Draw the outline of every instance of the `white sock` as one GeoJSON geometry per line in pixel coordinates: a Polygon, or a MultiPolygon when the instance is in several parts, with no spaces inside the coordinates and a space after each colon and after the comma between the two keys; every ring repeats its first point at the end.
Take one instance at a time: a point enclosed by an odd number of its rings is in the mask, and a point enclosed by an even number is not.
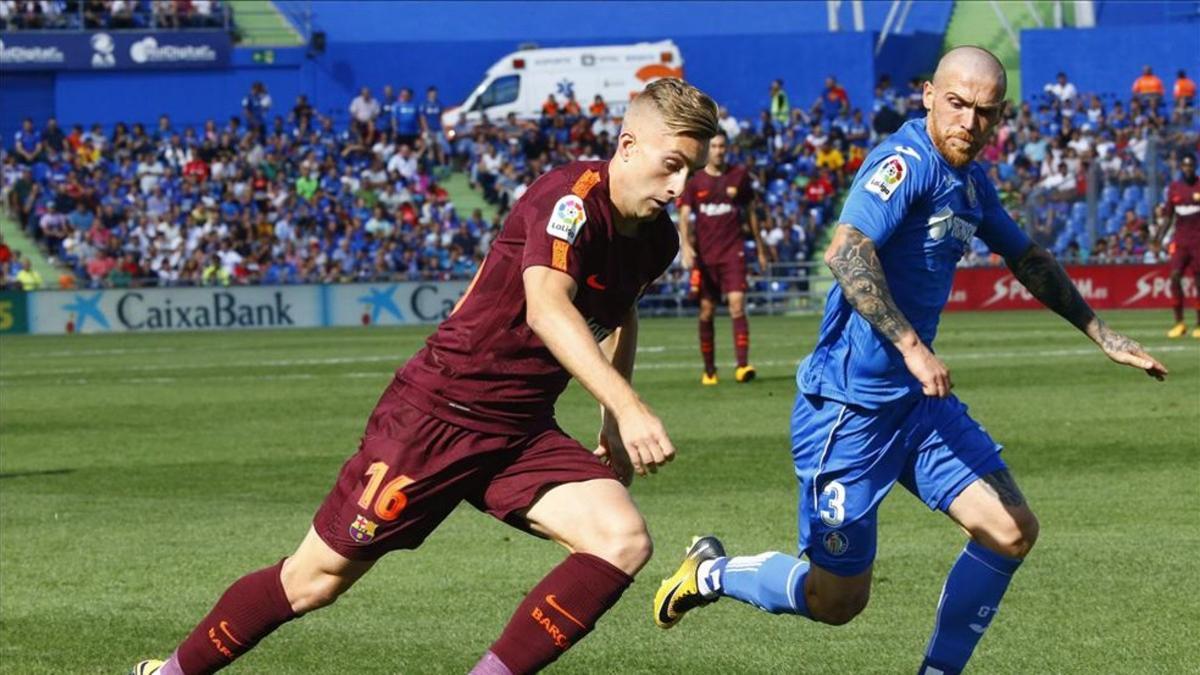
{"type": "Polygon", "coordinates": [[[709,599],[715,598],[720,594],[721,588],[721,581],[718,574],[712,572],[714,565],[722,558],[717,558],[704,561],[700,563],[697,572],[697,584],[702,597],[709,599]]]}

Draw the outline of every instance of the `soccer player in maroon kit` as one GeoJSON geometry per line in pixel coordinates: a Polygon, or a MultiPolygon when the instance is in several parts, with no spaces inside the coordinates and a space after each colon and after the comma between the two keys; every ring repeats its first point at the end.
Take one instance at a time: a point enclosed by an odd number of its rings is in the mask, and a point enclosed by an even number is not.
{"type": "Polygon", "coordinates": [[[724,293],[727,297],[732,324],[737,365],[734,378],[739,382],[750,382],[757,373],[748,361],[749,329],[745,311],[745,292],[747,288],[747,276],[742,231],[743,216],[747,219],[754,238],[760,269],[767,270],[767,258],[753,206],[754,194],[749,174],[744,166],[729,167],[726,163],[727,136],[721,131],[709,141],[708,161],[704,169],[693,176],[679,201],[679,223],[683,265],[693,270],[693,278],[698,276],[700,303],[699,328],[700,347],[704,362],[703,385],[718,384],[714,342],[714,317],[716,306],[724,293]],[[690,222],[695,211],[695,228],[690,222]]]}
{"type": "MultiPolygon", "coordinates": [[[[1167,200],[1170,210],[1170,217],[1174,230],[1170,283],[1175,324],[1168,334],[1170,338],[1182,337],[1188,332],[1184,319],[1184,304],[1185,300],[1182,279],[1185,270],[1190,267],[1194,278],[1196,291],[1200,294],[1200,181],[1197,176],[1195,156],[1189,153],[1182,156],[1180,164],[1183,176],[1181,180],[1172,182],[1168,187],[1167,200]]],[[[1197,326],[1192,332],[1192,338],[1200,338],[1200,297],[1196,299],[1197,326]]],[[[1172,228],[1168,225],[1159,235],[1160,239],[1172,228]]]]}
{"type": "Polygon", "coordinates": [[[635,474],[646,475],[672,459],[675,452],[662,424],[629,385],[636,351],[638,296],[666,269],[679,249],[676,229],[663,208],[681,195],[689,172],[704,166],[708,141],[718,130],[717,107],[707,95],[675,78],[652,82],[630,105],[610,162],[576,162],[551,171],[536,181],[515,206],[476,277],[452,313],[392,381],[370,417],[358,451],[348,459],[298,549],[287,559],[238,579],[165,663],[145,660],[133,668],[136,675],[192,675],[220,670],[285,622],[333,602],[390,550],[416,548],[462,500],[506,523],[563,544],[571,554],[532,589],[472,672],[483,675],[536,672],[589,633],[651,556],[651,542],[643,520],[625,487],[635,474]],[[564,433],[554,420],[554,403],[573,375],[603,406],[598,448],[590,450],[564,433]]]}

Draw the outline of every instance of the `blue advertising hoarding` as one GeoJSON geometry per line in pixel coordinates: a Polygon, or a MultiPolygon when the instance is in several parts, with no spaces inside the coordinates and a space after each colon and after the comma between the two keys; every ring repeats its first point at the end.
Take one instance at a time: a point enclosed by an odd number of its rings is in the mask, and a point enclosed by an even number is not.
{"type": "Polygon", "coordinates": [[[0,32],[0,71],[86,70],[90,71],[123,70],[221,68],[229,66],[232,47],[231,38],[226,31],[102,31],[88,33],[0,32]]]}

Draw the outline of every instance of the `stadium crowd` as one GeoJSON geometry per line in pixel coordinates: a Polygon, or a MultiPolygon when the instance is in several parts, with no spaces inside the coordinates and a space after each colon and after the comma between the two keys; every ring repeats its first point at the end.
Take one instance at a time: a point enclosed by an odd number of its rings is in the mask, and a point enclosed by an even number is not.
{"type": "Polygon", "coordinates": [[[0,0],[0,30],[107,29],[144,29],[215,28],[227,25],[226,11],[233,8],[229,4],[216,0],[0,0]]]}
{"type": "MultiPolygon", "coordinates": [[[[503,119],[443,131],[437,88],[429,87],[420,103],[409,88],[384,87],[379,96],[364,86],[339,117],[318,114],[302,94],[287,111],[276,110],[267,88],[257,82],[241,101],[242,114],[196,127],[178,127],[164,115],[148,128],[140,122],[61,128],[53,118],[40,126],[28,119],[4,150],[3,173],[8,209],[54,261],[72,270],[59,283],[92,286],[337,282],[388,279],[429,280],[469,278],[478,268],[508,209],[540,173],[571,160],[609,158],[620,124],[598,97],[585,108],[573,97],[548,96],[539,120],[503,119]],[[488,221],[480,210],[460,214],[439,181],[459,170],[498,212],[488,221]]],[[[1197,116],[1177,85],[1170,109],[1165,95],[1139,78],[1132,98],[1077,93],[1064,74],[1039,97],[1012,108],[981,158],[1008,208],[1038,241],[1071,260],[1154,260],[1166,255],[1157,225],[1164,215],[1144,194],[1148,172],[1172,176],[1177,149],[1196,147],[1197,116]],[[1088,180],[1099,180],[1101,235],[1093,243],[1086,228],[1088,180]]],[[[758,290],[804,286],[797,263],[810,260],[838,201],[873,144],[908,120],[923,115],[919,80],[897,89],[885,75],[867,109],[856,108],[834,76],[826,79],[823,94],[810,105],[791,106],[782,80],[773,81],[758,119],[738,120],[722,108],[720,121],[730,140],[731,162],[751,166],[767,256],[779,281],[758,290]]],[[[12,254],[0,267],[0,284],[31,286],[28,262],[12,254]]],[[[653,293],[683,297],[690,291],[685,272],[676,265],[653,293]]],[[[978,242],[965,264],[988,263],[987,250],[978,242]]]]}

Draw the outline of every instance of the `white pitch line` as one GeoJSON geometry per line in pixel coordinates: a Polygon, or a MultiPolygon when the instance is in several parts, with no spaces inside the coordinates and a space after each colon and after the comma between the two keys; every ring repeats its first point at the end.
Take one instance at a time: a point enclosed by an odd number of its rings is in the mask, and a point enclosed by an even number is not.
{"type": "MultiPolygon", "coordinates": [[[[278,360],[274,361],[228,364],[188,364],[176,366],[148,366],[127,370],[191,370],[236,367],[291,367],[295,365],[331,365],[390,361],[400,364],[396,357],[338,357],[325,359],[278,360]]],[[[939,353],[948,363],[965,360],[1008,359],[1045,359],[1071,357],[1098,357],[1102,354],[1095,348],[1024,351],[939,353]]],[[[294,380],[310,380],[324,377],[309,373],[261,374],[260,373],[188,376],[187,381],[294,380]]],[[[683,361],[643,362],[635,366],[636,370],[689,370],[697,368],[698,360],[683,361]]],[[[120,378],[97,380],[109,384],[158,383],[175,383],[176,377],[148,377],[120,378]]],[[[333,374],[328,376],[361,379],[383,378],[392,374],[393,369],[376,371],[361,371],[333,374]]],[[[786,366],[794,369],[800,363],[800,359],[756,361],[756,365],[761,368],[786,366]]],[[[1153,353],[1171,353],[1197,351],[1195,346],[1188,345],[1167,345],[1153,349],[1153,353]]],[[[0,386],[8,386],[12,384],[7,378],[22,376],[57,374],[46,371],[36,371],[24,374],[9,374],[0,378],[0,386]]],[[[52,384],[89,384],[88,378],[57,380],[52,384]]],[[[66,374],[94,372],[93,370],[75,369],[66,374]]]]}

